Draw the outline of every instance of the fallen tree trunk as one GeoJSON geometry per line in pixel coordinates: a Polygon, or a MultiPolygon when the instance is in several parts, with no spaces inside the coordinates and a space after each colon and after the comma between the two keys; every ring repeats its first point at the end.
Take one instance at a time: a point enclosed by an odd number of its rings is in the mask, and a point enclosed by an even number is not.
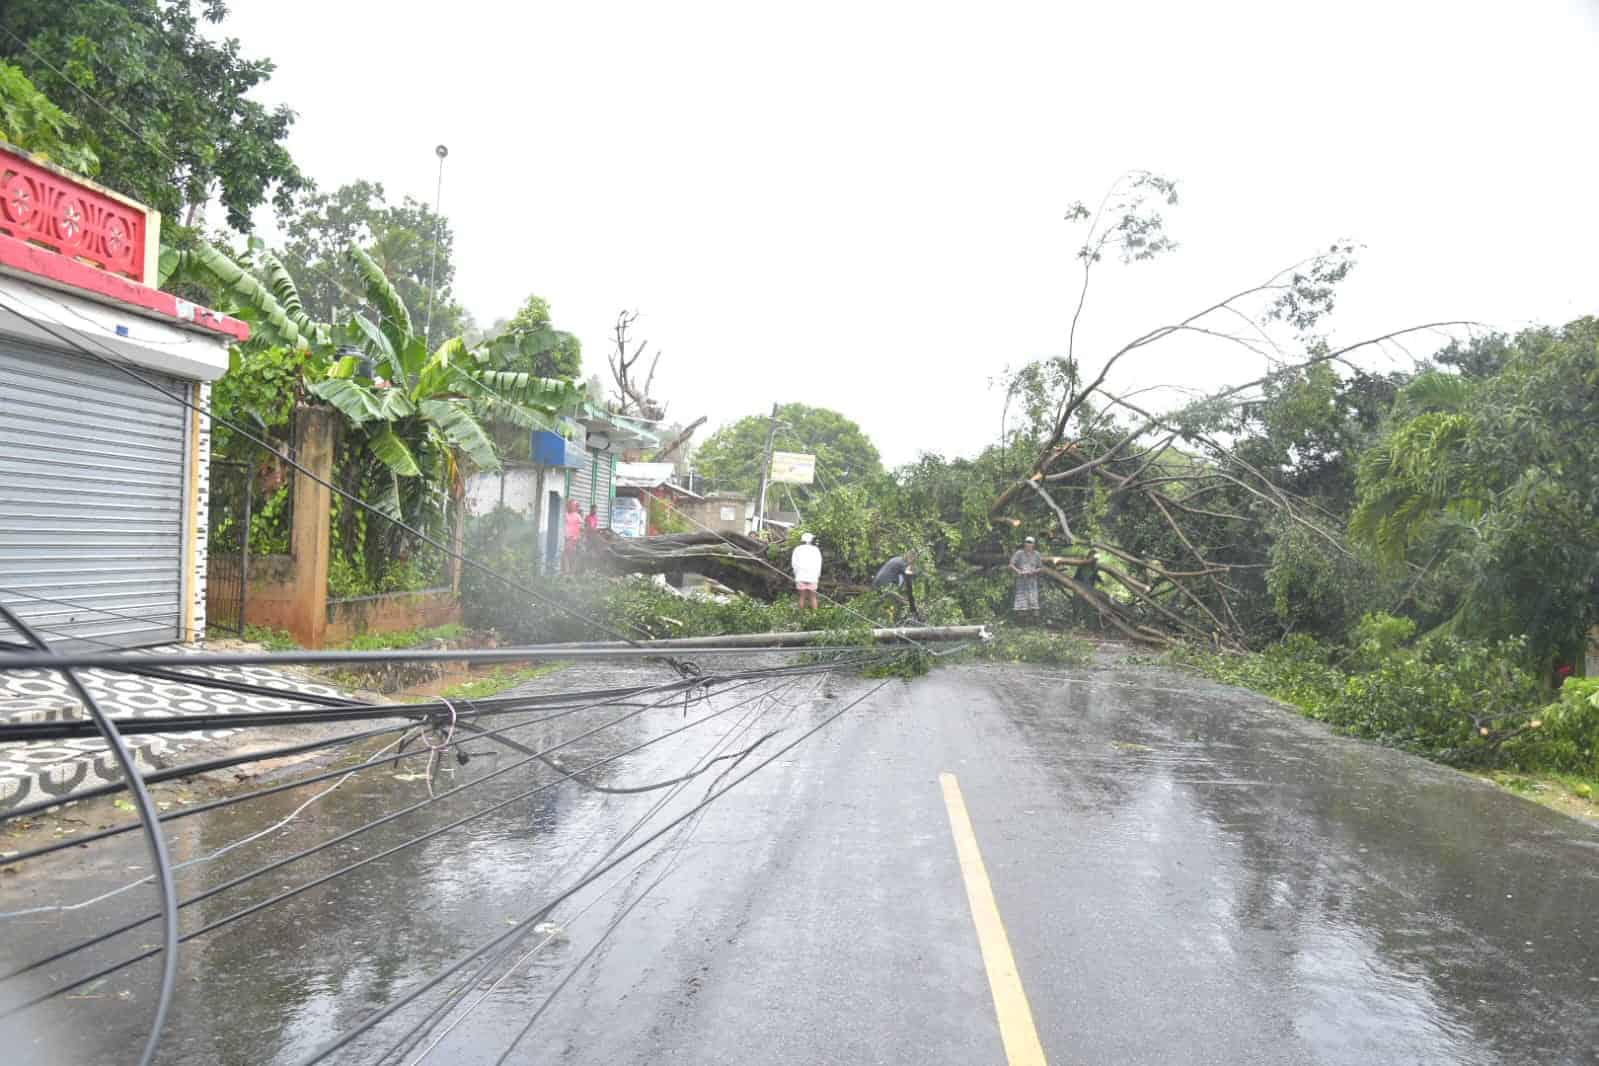
{"type": "Polygon", "coordinates": [[[767,559],[768,544],[743,534],[704,532],[631,538],[600,534],[604,551],[598,561],[607,569],[618,574],[640,573],[669,575],[687,572],[699,574],[740,592],[769,601],[792,590],[793,578],[767,559]]]}
{"type": "Polygon", "coordinates": [[[1177,642],[1171,637],[1140,625],[1125,616],[1119,605],[1096,589],[1060,571],[1046,567],[1041,572],[1042,576],[1054,582],[1094,608],[1105,622],[1131,640],[1161,647],[1171,647],[1177,642]]]}
{"type": "Polygon", "coordinates": [[[708,416],[701,416],[682,431],[663,447],[655,453],[651,462],[662,462],[668,459],[684,445],[693,435],[697,429],[707,421],[708,416]]]}

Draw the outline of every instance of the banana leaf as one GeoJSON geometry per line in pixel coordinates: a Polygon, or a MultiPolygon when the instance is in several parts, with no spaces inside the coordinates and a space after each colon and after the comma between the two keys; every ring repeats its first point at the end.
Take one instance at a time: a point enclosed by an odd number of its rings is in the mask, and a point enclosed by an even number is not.
{"type": "Polygon", "coordinates": [[[266,267],[273,286],[268,287],[222,250],[204,243],[183,251],[163,248],[157,274],[163,287],[177,276],[187,275],[217,290],[223,309],[236,314],[249,314],[255,341],[290,346],[327,346],[330,335],[329,328],[306,314],[299,300],[297,289],[279,261],[256,242],[248,254],[266,267]],[[292,297],[287,303],[281,298],[284,294],[292,297]]]}
{"type": "Polygon", "coordinates": [[[416,407],[403,388],[396,387],[377,391],[379,416],[388,421],[398,420],[416,413],[416,407]]]}
{"type": "Polygon", "coordinates": [[[309,383],[306,387],[310,393],[328,402],[353,423],[358,425],[377,420],[385,420],[381,401],[370,387],[350,379],[342,378],[331,378],[309,383]]]}
{"type": "Polygon", "coordinates": [[[403,384],[407,381],[404,368],[386,332],[361,314],[351,316],[347,329],[348,336],[358,344],[364,343],[364,348],[373,359],[386,367],[387,376],[396,382],[403,384]]]}
{"type": "Polygon", "coordinates": [[[383,490],[374,498],[367,502],[381,513],[390,518],[397,520],[402,519],[402,510],[398,477],[391,470],[383,490]]]}
{"type": "Polygon", "coordinates": [[[256,254],[256,260],[263,272],[269,288],[291,319],[304,317],[305,313],[302,300],[296,283],[280,259],[268,249],[263,248],[256,254]]]}
{"type": "Polygon", "coordinates": [[[422,473],[411,450],[389,425],[385,425],[382,430],[368,436],[368,447],[372,454],[382,462],[396,475],[404,477],[416,477],[422,473]]]}
{"type": "Polygon", "coordinates": [[[472,357],[463,340],[457,337],[445,341],[420,369],[416,393],[421,396],[432,395],[448,387],[452,369],[471,364],[472,357]]]}
{"type": "Polygon", "coordinates": [[[383,319],[382,328],[389,340],[391,351],[398,352],[404,349],[414,335],[414,328],[406,306],[387,276],[370,255],[358,246],[351,246],[350,256],[363,280],[369,301],[377,308],[383,319]]]}
{"type": "Polygon", "coordinates": [[[452,400],[422,400],[419,406],[420,413],[451,446],[463,452],[480,468],[487,470],[499,470],[501,465],[499,454],[487,432],[474,414],[463,404],[452,400]]]}

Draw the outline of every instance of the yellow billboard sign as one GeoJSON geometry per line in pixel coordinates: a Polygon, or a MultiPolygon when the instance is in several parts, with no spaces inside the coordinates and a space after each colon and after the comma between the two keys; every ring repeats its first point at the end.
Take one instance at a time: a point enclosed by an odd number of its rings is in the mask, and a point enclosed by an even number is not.
{"type": "Polygon", "coordinates": [[[772,482],[807,485],[814,483],[816,457],[810,454],[773,451],[770,478],[772,482]]]}

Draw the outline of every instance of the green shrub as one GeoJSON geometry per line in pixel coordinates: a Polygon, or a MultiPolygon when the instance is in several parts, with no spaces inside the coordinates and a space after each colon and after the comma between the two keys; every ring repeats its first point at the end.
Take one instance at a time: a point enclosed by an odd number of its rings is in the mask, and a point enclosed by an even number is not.
{"type": "Polygon", "coordinates": [[[1398,617],[1382,612],[1364,614],[1361,621],[1350,633],[1350,642],[1353,649],[1349,665],[1354,669],[1368,669],[1376,666],[1415,636],[1416,623],[1408,618],[1398,617]]]}
{"type": "Polygon", "coordinates": [[[1327,720],[1352,734],[1369,737],[1459,764],[1479,764],[1492,761],[1508,736],[1528,721],[1543,692],[1537,678],[1522,665],[1527,655],[1523,641],[1471,642],[1445,638],[1426,641],[1415,652],[1390,654],[1374,669],[1348,677],[1338,698],[1327,707],[1327,720]]]}
{"type": "Polygon", "coordinates": [[[694,532],[696,527],[663,499],[653,496],[648,498],[647,507],[647,522],[650,530],[657,534],[673,534],[694,532]]]}
{"type": "Polygon", "coordinates": [[[1505,746],[1507,758],[1517,767],[1523,769],[1545,769],[1599,778],[1599,678],[1573,678],[1565,682],[1556,701],[1544,707],[1536,717],[1537,727],[1508,742],[1505,746]]]}
{"type": "MultiPolygon", "coordinates": [[[[1185,660],[1216,679],[1254,689],[1291,704],[1349,734],[1364,737],[1457,764],[1475,765],[1502,760],[1501,748],[1527,726],[1542,699],[1538,678],[1525,667],[1526,647],[1520,640],[1486,643],[1435,637],[1413,648],[1391,646],[1385,655],[1376,650],[1405,628],[1376,617],[1361,624],[1367,636],[1360,655],[1370,666],[1350,672],[1334,664],[1335,648],[1298,635],[1256,654],[1241,656],[1189,654],[1185,660]]],[[[1520,749],[1531,753],[1545,737],[1522,739],[1520,749]]]]}

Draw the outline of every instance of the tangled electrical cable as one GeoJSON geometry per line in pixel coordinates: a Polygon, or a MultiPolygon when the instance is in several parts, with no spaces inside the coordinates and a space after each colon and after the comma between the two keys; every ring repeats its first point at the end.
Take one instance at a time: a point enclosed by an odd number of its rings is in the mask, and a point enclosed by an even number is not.
{"type": "MultiPolygon", "coordinates": [[[[138,821],[48,843],[6,859],[11,865],[141,828],[158,841],[165,822],[338,778],[270,826],[181,865],[158,861],[156,880],[220,858],[269,837],[359,773],[409,757],[428,756],[429,796],[179,900],[175,890],[160,911],[136,916],[90,938],[0,973],[0,990],[17,977],[55,967],[79,953],[107,943],[161,917],[175,928],[176,913],[395,821],[531,765],[550,767],[555,777],[302,882],[210,920],[176,937],[172,945],[147,948],[82,974],[52,976],[48,989],[0,1007],[0,1018],[7,1018],[156,956],[175,957],[176,946],[210,934],[316,888],[569,781],[598,794],[623,795],[670,790],[671,795],[724,762],[733,770],[776,737],[771,729],[746,746],[664,780],[625,786],[595,783],[592,772],[752,703],[760,704],[804,676],[828,677],[842,668],[870,663],[881,656],[855,649],[856,655],[829,662],[771,666],[676,678],[660,683],[581,692],[557,692],[466,701],[443,700],[417,705],[373,705],[338,697],[320,697],[320,706],[285,713],[295,722],[359,721],[385,717],[401,721],[340,736],[127,777],[102,792],[179,780],[218,766],[268,758],[287,752],[310,752],[389,737],[389,741],[354,766],[343,766],[180,810],[143,815],[138,821]],[[613,753],[572,768],[553,754],[653,709],[703,702],[748,688],[753,694],[613,753]],[[524,756],[446,790],[431,789],[439,761],[451,749],[462,759],[467,741],[489,741],[524,756]],[[532,746],[513,739],[511,732],[608,705],[626,711],[556,743],[532,746]],[[488,729],[484,721],[499,715],[514,715],[510,724],[488,729]],[[420,730],[428,735],[413,751],[402,750],[420,730]]],[[[197,655],[177,668],[153,668],[223,688],[252,683],[194,673],[219,665],[197,655]]],[[[0,914],[0,920],[46,911],[82,910],[152,880],[148,877],[80,902],[0,914]]],[[[75,671],[83,656],[55,656],[51,661],[75,671]]],[[[233,725],[255,726],[253,716],[234,716],[233,725]]],[[[160,719],[161,726],[183,728],[183,719],[160,719]]],[[[0,653],[0,668],[21,655],[0,653]]],[[[148,720],[130,718],[126,724],[138,728],[148,720]]],[[[107,716],[104,724],[115,732],[119,723],[107,716]]],[[[29,808],[35,810],[60,803],[52,800],[29,808]]]]}
{"type": "MultiPolygon", "coordinates": [[[[813,649],[840,653],[834,662],[715,673],[646,643],[556,597],[492,569],[316,475],[272,444],[140,373],[108,346],[18,300],[0,299],[0,308],[27,320],[73,352],[106,366],[272,453],[285,466],[442,553],[538,603],[623,642],[627,648],[552,646],[455,656],[413,652],[315,657],[196,655],[167,665],[52,624],[30,626],[2,603],[0,616],[25,639],[23,644],[0,642],[0,669],[46,669],[58,672],[86,711],[89,721],[0,722],[0,744],[102,737],[122,772],[122,780],[75,793],[69,802],[129,791],[138,820],[33,847],[5,859],[11,866],[141,829],[151,853],[152,875],[76,903],[0,912],[0,921],[46,912],[84,911],[142,885],[156,884],[160,909],[0,974],[0,989],[160,919],[162,940],[82,976],[51,975],[47,989],[0,1007],[4,1019],[159,955],[161,968],[152,1019],[138,1062],[153,1061],[173,1002],[179,945],[212,933],[567,782],[604,796],[665,793],[595,864],[524,920],[312,1054],[308,1062],[320,1062],[475,961],[500,959],[499,948],[519,943],[536,920],[669,835],[690,831],[710,805],[879,690],[884,682],[829,715],[723,787],[725,778],[779,735],[772,729],[737,751],[705,755],[683,774],[637,786],[597,784],[593,772],[743,708],[756,705],[719,745],[759,722],[765,703],[806,675],[828,676],[842,668],[883,658],[853,649],[813,649]],[[474,701],[461,710],[449,699],[405,705],[374,705],[339,697],[287,691],[214,672],[226,667],[324,661],[431,661],[442,657],[508,662],[544,658],[583,659],[636,658],[668,664],[678,675],[669,683],[474,701]],[[363,772],[426,753],[427,796],[293,853],[261,864],[179,900],[176,873],[208,866],[276,835],[363,772]],[[229,911],[186,931],[179,930],[179,912],[437,805],[469,794],[521,768],[550,768],[556,776],[229,911]],[[79,675],[88,670],[106,670],[239,693],[284,696],[301,705],[288,710],[155,718],[116,718],[105,713],[79,675]],[[141,773],[126,738],[131,735],[386,721],[370,729],[141,773]],[[357,746],[393,737],[358,762],[174,811],[161,812],[149,789],[224,768],[357,746]],[[268,826],[179,864],[172,863],[163,828],[173,822],[335,779],[268,826]],[[552,754],[676,702],[682,696],[684,723],[570,770],[552,754]],[[446,751],[467,765],[466,741],[486,740],[524,756],[440,792],[434,784],[446,751]],[[534,747],[510,738],[509,733],[606,707],[624,712],[555,743],[534,747]],[[682,789],[719,766],[722,770],[696,805],[629,845],[682,789]],[[755,693],[689,721],[690,708],[749,689],[755,693]],[[50,648],[50,639],[67,637],[105,650],[64,653],[50,648]],[[485,730],[481,720],[499,715],[515,716],[510,724],[485,730]],[[422,747],[405,750],[415,736],[422,747]]],[[[0,812],[0,823],[59,806],[64,800],[54,798],[0,812]]],[[[91,606],[103,616],[150,626],[157,618],[91,606]]],[[[13,600],[51,600],[18,589],[0,589],[13,600]]],[[[624,909],[605,936],[648,894],[647,890],[624,909]]],[[[653,890],[671,869],[673,857],[649,886],[653,890]]],[[[526,1036],[542,1006],[506,1053],[526,1036]]],[[[423,1058],[448,1032],[448,1028],[418,1056],[423,1058]]],[[[736,649],[741,655],[776,649],[736,649]]]]}

